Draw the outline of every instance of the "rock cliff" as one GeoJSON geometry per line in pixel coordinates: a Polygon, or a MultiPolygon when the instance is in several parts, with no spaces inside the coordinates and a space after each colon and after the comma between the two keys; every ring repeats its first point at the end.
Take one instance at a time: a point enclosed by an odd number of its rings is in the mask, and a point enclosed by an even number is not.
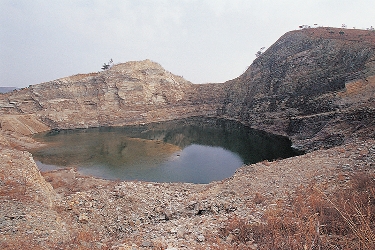
{"type": "Polygon", "coordinates": [[[371,31],[328,28],[316,28],[288,32],[253,62],[249,68],[239,77],[224,83],[210,84],[193,84],[165,70],[158,64],[149,60],[119,64],[103,72],[76,75],[32,86],[0,96],[0,113],[5,114],[33,114],[51,128],[73,128],[107,126],[118,126],[127,124],[155,122],[195,116],[218,116],[238,120],[254,127],[271,132],[289,136],[297,146],[303,149],[311,150],[322,147],[330,147],[340,144],[350,137],[368,133],[374,125],[374,104],[373,100],[375,67],[375,32],[371,31]]]}
{"type": "MultiPolygon", "coordinates": [[[[256,59],[246,72],[237,78],[224,83],[199,85],[191,83],[163,69],[160,65],[149,60],[119,64],[102,72],[71,76],[0,95],[0,249],[246,249],[262,248],[248,231],[243,242],[236,241],[239,229],[248,229],[250,225],[265,225],[267,216],[283,209],[279,204],[292,200],[297,190],[304,186],[320,185],[325,195],[341,188],[347,190],[357,171],[365,170],[374,174],[374,166],[375,108],[375,32],[328,28],[318,28],[288,32],[256,59]],[[205,185],[186,183],[149,183],[134,181],[124,182],[103,180],[81,175],[73,169],[66,169],[40,174],[29,150],[36,143],[27,135],[55,128],[75,128],[144,123],[182,118],[192,116],[216,116],[238,120],[257,128],[289,136],[298,147],[314,151],[304,155],[274,162],[267,161],[240,168],[231,178],[205,185]],[[246,221],[238,225],[224,237],[222,231],[236,221],[246,221]],[[321,146],[332,149],[320,150],[321,146]]],[[[357,249],[361,242],[342,235],[330,235],[325,238],[346,239],[357,249]]],[[[313,228],[315,233],[316,224],[301,225],[313,228]]],[[[309,217],[315,219],[318,212],[309,217]]],[[[323,231],[316,238],[323,237],[323,231]]],[[[306,244],[300,249],[312,246],[306,244]]]]}
{"type": "Polygon", "coordinates": [[[221,99],[219,92],[215,91],[216,86],[210,85],[195,85],[165,70],[158,64],[149,60],[136,62],[131,62],[115,65],[108,70],[98,73],[76,75],[28,87],[17,92],[7,94],[0,105],[3,113],[14,114],[36,114],[45,123],[54,128],[71,128],[105,126],[144,123],[163,120],[169,120],[184,117],[216,114],[216,101],[221,99]]]}
{"type": "Polygon", "coordinates": [[[373,91],[375,70],[375,32],[371,31],[349,30],[330,28],[317,28],[288,32],[253,62],[251,66],[239,77],[226,83],[226,95],[223,107],[223,115],[240,120],[258,128],[287,135],[306,149],[311,149],[322,146],[333,146],[341,143],[344,138],[351,136],[358,124],[354,124],[353,120],[373,127],[374,113],[373,91]],[[336,123],[345,124],[353,129],[342,131],[336,127],[336,123]],[[352,94],[349,103],[347,97],[344,101],[342,96],[347,96],[348,91],[357,91],[356,97],[352,94]],[[353,104],[362,103],[361,107],[353,104]]]}

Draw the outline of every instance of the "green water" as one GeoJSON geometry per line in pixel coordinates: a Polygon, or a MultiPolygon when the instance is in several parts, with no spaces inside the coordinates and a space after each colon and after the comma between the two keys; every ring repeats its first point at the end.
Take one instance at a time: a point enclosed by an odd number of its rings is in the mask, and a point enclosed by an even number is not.
{"type": "Polygon", "coordinates": [[[80,172],[108,179],[131,180],[139,180],[159,182],[182,182],[205,183],[230,177],[242,165],[268,160],[290,157],[300,153],[291,148],[291,142],[286,138],[251,129],[237,122],[220,119],[192,118],[188,119],[134,126],[97,128],[53,131],[36,135],[34,139],[46,143],[48,146],[32,153],[42,171],[60,167],[77,167],[80,172]]]}

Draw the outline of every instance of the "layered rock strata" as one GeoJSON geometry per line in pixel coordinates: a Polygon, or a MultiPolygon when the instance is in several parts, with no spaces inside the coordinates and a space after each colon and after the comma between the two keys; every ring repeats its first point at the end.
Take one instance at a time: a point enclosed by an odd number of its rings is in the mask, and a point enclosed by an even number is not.
{"type": "MultiPolygon", "coordinates": [[[[346,30],[330,28],[318,28],[288,32],[252,63],[250,67],[239,77],[225,83],[226,91],[222,114],[242,121],[258,128],[286,135],[290,137],[303,148],[308,149],[323,147],[329,147],[342,143],[344,139],[350,137],[355,133],[359,134],[358,127],[374,127],[374,99],[375,51],[375,32],[371,31],[351,30],[346,30]],[[339,127],[344,126],[349,129],[343,130],[339,127]]],[[[365,135],[370,131],[366,130],[365,135]]]]}
{"type": "MultiPolygon", "coordinates": [[[[347,30],[328,28],[318,28],[288,32],[256,60],[243,75],[226,83],[195,85],[165,70],[158,64],[148,60],[115,65],[110,69],[102,72],[68,77],[0,95],[0,248],[5,249],[203,249],[234,248],[231,238],[218,238],[220,230],[232,218],[240,218],[252,223],[262,223],[262,217],[267,209],[277,207],[278,201],[290,198],[296,188],[308,185],[312,180],[330,189],[344,186],[357,170],[374,171],[374,140],[368,137],[375,137],[375,33],[371,31],[347,30]],[[40,174],[28,148],[38,146],[28,135],[46,130],[145,123],[182,118],[191,116],[215,116],[238,120],[254,127],[289,136],[296,145],[315,152],[288,159],[272,162],[264,162],[242,167],[229,179],[205,185],[107,181],[80,175],[73,168],[40,174]],[[264,199],[260,202],[255,200],[257,194],[264,199]],[[332,148],[328,150],[318,150],[322,147],[332,148]]],[[[237,248],[257,249],[250,240],[237,248]]]]}
{"type": "Polygon", "coordinates": [[[0,95],[0,114],[34,114],[38,119],[51,128],[75,128],[105,126],[112,126],[170,120],[194,116],[217,116],[238,120],[256,128],[288,136],[302,149],[313,150],[317,148],[338,145],[354,135],[358,136],[372,134],[370,129],[374,124],[374,114],[375,32],[360,30],[346,30],[330,28],[318,28],[288,32],[253,62],[251,66],[239,77],[224,83],[212,84],[193,84],[165,70],[158,64],[149,60],[119,64],[104,72],[77,75],[56,80],[9,93],[0,95]]]}
{"type": "Polygon", "coordinates": [[[216,101],[222,99],[220,91],[215,91],[219,86],[210,84],[206,85],[195,85],[165,70],[158,64],[149,60],[114,65],[111,69],[98,73],[72,76],[45,83],[34,85],[16,92],[7,94],[0,105],[2,113],[13,114],[36,114],[46,124],[53,128],[73,128],[121,125],[127,124],[144,123],[165,120],[169,120],[193,116],[204,116],[216,114],[216,101]]]}

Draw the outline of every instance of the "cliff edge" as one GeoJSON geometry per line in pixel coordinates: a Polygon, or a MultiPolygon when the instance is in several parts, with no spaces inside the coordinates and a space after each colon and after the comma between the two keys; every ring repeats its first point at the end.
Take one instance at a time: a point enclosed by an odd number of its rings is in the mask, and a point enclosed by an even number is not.
{"type": "Polygon", "coordinates": [[[362,248],[373,249],[375,245],[373,222],[374,204],[375,148],[375,32],[369,31],[328,28],[317,28],[288,32],[266,51],[238,78],[222,83],[197,85],[167,71],[158,64],[149,60],[119,64],[101,72],[71,76],[0,95],[0,248],[5,249],[269,249],[287,247],[293,249],[322,248],[358,249],[362,248]],[[28,149],[38,145],[28,135],[51,129],[81,128],[146,123],[183,118],[192,116],[210,116],[234,119],[256,128],[288,136],[297,147],[311,151],[307,154],[273,162],[266,161],[239,168],[231,178],[208,184],[174,183],[151,183],[136,181],[109,181],[82,175],[72,168],[40,173],[28,149]],[[342,210],[355,203],[353,216],[344,210],[346,218],[372,221],[364,227],[360,224],[345,225],[337,212],[340,192],[356,199],[358,190],[364,194],[364,203],[344,201],[342,210]],[[356,228],[364,235],[369,233],[370,237],[355,235],[356,228]]]}
{"type": "Polygon", "coordinates": [[[223,115],[237,119],[257,128],[286,135],[302,148],[311,150],[323,147],[330,147],[341,144],[346,138],[363,135],[373,137],[374,119],[374,86],[375,64],[375,32],[362,30],[351,30],[332,28],[315,28],[288,32],[253,62],[249,68],[239,77],[230,81],[226,82],[226,95],[223,107],[223,115]]]}

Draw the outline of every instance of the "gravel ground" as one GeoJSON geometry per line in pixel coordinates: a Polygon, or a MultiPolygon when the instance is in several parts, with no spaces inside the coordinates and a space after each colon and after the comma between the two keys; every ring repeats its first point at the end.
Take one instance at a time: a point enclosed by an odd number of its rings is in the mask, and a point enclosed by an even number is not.
{"type": "MultiPolygon", "coordinates": [[[[239,168],[231,178],[207,184],[173,183],[153,183],[137,181],[110,181],[82,175],[74,169],[63,169],[40,174],[29,152],[9,148],[6,144],[2,144],[0,167],[1,171],[0,188],[0,245],[2,249],[18,249],[22,246],[26,249],[93,249],[219,249],[224,246],[229,249],[232,247],[231,238],[219,238],[219,230],[225,226],[229,219],[237,217],[252,223],[261,223],[264,211],[271,206],[277,206],[277,201],[288,199],[299,187],[308,185],[312,182],[323,183],[327,186],[333,188],[337,185],[339,175],[360,171],[375,171],[375,144],[373,140],[356,140],[344,145],[326,150],[320,150],[296,157],[271,162],[267,161],[239,168]]],[[[257,248],[249,242],[244,248],[257,248]]]]}

